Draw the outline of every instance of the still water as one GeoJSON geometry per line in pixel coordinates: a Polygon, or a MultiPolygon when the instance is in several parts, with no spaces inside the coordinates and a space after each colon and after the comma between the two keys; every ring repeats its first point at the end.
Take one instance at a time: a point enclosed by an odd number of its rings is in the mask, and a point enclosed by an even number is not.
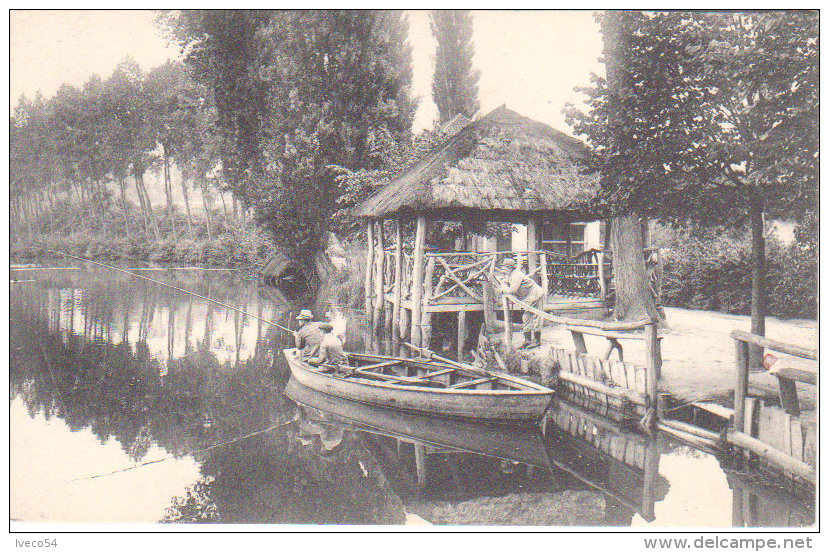
{"type": "MultiPolygon", "coordinates": [[[[135,277],[95,268],[11,268],[10,342],[11,518],[28,522],[132,522],[344,524],[407,524],[679,527],[798,526],[814,524],[812,502],[723,467],[714,456],[664,438],[654,439],[620,429],[571,404],[558,400],[539,429],[509,429],[386,410],[328,397],[290,382],[281,349],[291,346],[291,335],[251,316],[135,277]]],[[[225,271],[167,270],[141,273],[286,326],[302,305],[292,304],[277,291],[246,282],[225,271]]],[[[357,313],[349,315],[346,349],[354,351],[377,347],[364,333],[357,313]]]]}

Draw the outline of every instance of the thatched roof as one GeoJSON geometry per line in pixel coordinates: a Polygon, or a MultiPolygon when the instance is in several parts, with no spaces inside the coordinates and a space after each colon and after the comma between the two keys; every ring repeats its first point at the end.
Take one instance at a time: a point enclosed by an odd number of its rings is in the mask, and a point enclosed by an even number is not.
{"type": "Polygon", "coordinates": [[[360,217],[374,218],[383,217],[401,211],[425,211],[446,216],[474,211],[507,218],[523,213],[549,214],[555,212],[590,218],[586,205],[598,189],[598,174],[584,174],[587,149],[582,142],[544,124],[522,116],[502,106],[483,117],[468,124],[437,147],[424,159],[359,206],[355,214],[360,217]]]}

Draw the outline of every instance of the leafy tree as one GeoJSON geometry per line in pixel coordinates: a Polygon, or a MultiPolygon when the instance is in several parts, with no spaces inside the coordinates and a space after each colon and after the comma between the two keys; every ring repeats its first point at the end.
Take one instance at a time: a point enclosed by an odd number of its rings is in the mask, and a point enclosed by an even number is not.
{"type": "Polygon", "coordinates": [[[312,270],[317,252],[325,246],[325,234],[342,191],[336,181],[339,170],[380,169],[389,161],[384,156],[391,144],[408,140],[415,106],[410,98],[411,58],[406,39],[408,25],[401,11],[269,11],[208,12],[192,11],[164,16],[175,37],[189,49],[187,59],[196,77],[212,87],[222,136],[221,155],[223,172],[235,194],[254,207],[258,219],[297,260],[312,270]]]}
{"type": "Polygon", "coordinates": [[[602,16],[606,43],[609,24],[615,25],[621,41],[616,51],[625,62],[611,70],[611,55],[607,55],[608,79],[594,77],[594,87],[586,89],[589,109],[583,113],[571,107],[567,117],[578,133],[585,134],[597,153],[596,165],[603,173],[604,200],[618,213],[634,212],[677,224],[693,221],[709,224],[751,224],[753,236],[753,332],[763,334],[763,268],[764,258],[763,213],[802,217],[816,211],[818,77],[817,60],[818,49],[817,16],[815,12],[691,13],[610,12],[602,16]]]}
{"type": "Polygon", "coordinates": [[[470,118],[479,110],[478,87],[479,72],[473,69],[472,60],[474,55],[472,14],[467,10],[432,10],[429,14],[431,31],[436,41],[435,67],[432,85],[432,97],[438,108],[440,123],[447,122],[457,115],[462,114],[470,118]]]}

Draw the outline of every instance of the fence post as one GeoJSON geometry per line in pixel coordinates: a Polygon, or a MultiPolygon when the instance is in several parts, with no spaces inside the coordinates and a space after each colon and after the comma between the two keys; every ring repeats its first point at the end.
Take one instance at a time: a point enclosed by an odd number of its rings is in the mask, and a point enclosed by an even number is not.
{"type": "Polygon", "coordinates": [[[747,342],[735,338],[735,352],[736,376],[734,402],[734,429],[737,431],[743,431],[745,415],[745,403],[748,387],[749,361],[749,348],[747,342]]]}
{"type": "Polygon", "coordinates": [[[645,325],[645,335],[647,362],[647,394],[651,401],[651,405],[658,411],[658,386],[661,375],[662,358],[661,357],[661,347],[657,331],[657,325],[654,321],[645,325]]]}
{"type": "Polygon", "coordinates": [[[396,223],[395,267],[394,272],[394,299],[392,321],[392,335],[395,342],[401,339],[400,322],[403,285],[402,233],[402,218],[398,215],[396,223]]]}
{"type": "Polygon", "coordinates": [[[426,225],[426,220],[424,215],[420,214],[417,219],[413,259],[411,298],[412,306],[410,323],[411,343],[416,346],[420,346],[422,342],[422,310],[423,288],[424,282],[423,278],[426,225]]]}
{"type": "Polygon", "coordinates": [[[372,292],[373,294],[372,280],[374,269],[374,228],[373,221],[369,219],[366,224],[367,248],[366,259],[365,282],[365,310],[367,321],[370,326],[373,324],[373,309],[372,292]]]}

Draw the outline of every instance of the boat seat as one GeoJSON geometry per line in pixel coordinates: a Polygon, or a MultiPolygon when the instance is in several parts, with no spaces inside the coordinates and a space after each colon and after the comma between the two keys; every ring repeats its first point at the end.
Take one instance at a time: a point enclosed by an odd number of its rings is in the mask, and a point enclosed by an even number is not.
{"type": "Polygon", "coordinates": [[[360,372],[366,372],[393,366],[398,365],[402,363],[402,361],[396,360],[394,361],[389,361],[367,365],[355,368],[355,371],[360,372]]]}
{"type": "Polygon", "coordinates": [[[482,384],[497,380],[497,377],[484,377],[465,382],[457,383],[449,386],[449,388],[455,389],[459,389],[469,387],[473,387],[482,384]]]}
{"type": "Polygon", "coordinates": [[[429,379],[454,372],[457,370],[454,368],[447,368],[449,369],[444,369],[432,372],[419,376],[422,379],[429,379]]]}

